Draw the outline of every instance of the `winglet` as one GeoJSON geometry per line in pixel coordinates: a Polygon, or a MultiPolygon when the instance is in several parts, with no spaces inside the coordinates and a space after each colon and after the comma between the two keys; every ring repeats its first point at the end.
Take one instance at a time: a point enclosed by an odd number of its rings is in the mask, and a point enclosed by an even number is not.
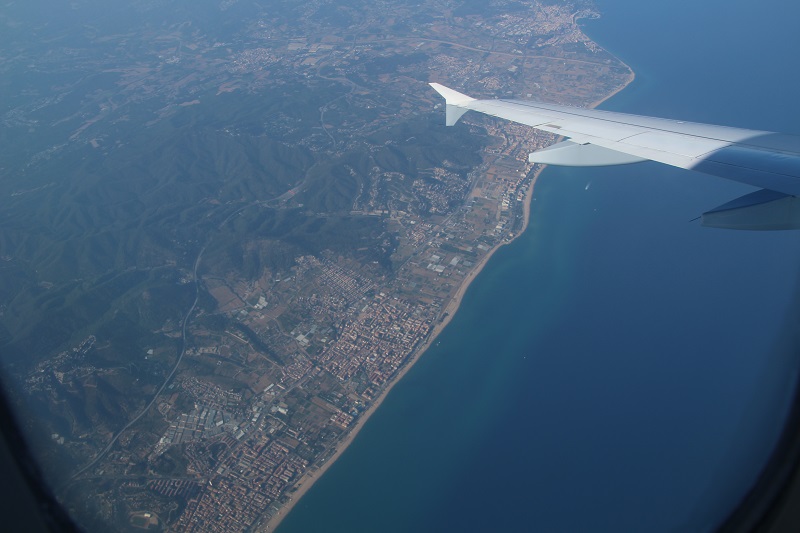
{"type": "Polygon", "coordinates": [[[464,106],[475,99],[437,83],[430,83],[430,86],[445,98],[446,106],[446,126],[454,126],[457,122],[469,108],[464,106]]]}

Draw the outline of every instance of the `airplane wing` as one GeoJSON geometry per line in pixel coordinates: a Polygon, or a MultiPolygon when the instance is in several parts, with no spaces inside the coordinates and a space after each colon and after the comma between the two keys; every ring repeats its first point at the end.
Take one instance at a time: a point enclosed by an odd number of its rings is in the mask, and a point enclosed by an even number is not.
{"type": "Polygon", "coordinates": [[[475,99],[436,83],[430,83],[432,87],[446,99],[446,125],[453,126],[467,110],[472,110],[526,125],[570,139],[530,154],[529,161],[536,163],[572,166],[600,166],[632,163],[650,160],[721,177],[760,187],[766,190],[752,193],[704,214],[703,223],[708,226],[747,229],[800,229],[800,188],[800,137],[772,132],[743,129],[519,100],[492,99],[486,100],[475,99]]]}

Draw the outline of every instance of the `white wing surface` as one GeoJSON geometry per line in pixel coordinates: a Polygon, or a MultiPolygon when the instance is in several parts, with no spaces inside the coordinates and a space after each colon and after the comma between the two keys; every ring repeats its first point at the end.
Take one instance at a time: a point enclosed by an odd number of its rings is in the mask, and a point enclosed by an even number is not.
{"type": "MultiPolygon", "coordinates": [[[[453,126],[467,110],[471,110],[523,124],[570,139],[531,154],[530,162],[574,166],[591,166],[624,164],[650,160],[742,182],[780,193],[769,200],[755,197],[736,204],[739,213],[742,208],[740,204],[773,202],[787,196],[800,196],[800,137],[770,132],[727,127],[519,100],[492,99],[488,100],[475,99],[436,83],[430,83],[446,100],[446,125],[453,126]]],[[[800,223],[789,222],[764,219],[764,227],[754,227],[751,220],[746,229],[786,229],[800,223]]],[[[713,212],[719,217],[721,207],[713,212]]],[[[728,227],[739,227],[734,223],[728,227]]],[[[729,216],[728,221],[736,219],[729,216]]]]}

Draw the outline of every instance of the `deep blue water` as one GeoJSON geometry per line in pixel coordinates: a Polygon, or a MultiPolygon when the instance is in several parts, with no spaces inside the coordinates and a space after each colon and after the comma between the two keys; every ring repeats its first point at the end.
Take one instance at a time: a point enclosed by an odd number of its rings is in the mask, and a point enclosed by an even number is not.
{"type": "MultiPolygon", "coordinates": [[[[751,189],[743,185],[649,163],[609,169],[548,169],[537,184],[530,228],[514,243],[498,252],[470,289],[458,313],[435,345],[397,386],[344,455],[311,490],[282,525],[279,533],[323,531],[705,531],[719,524],[753,482],[779,434],[795,382],[798,350],[787,333],[797,329],[800,235],[796,232],[736,232],[703,228],[690,219],[751,189]]],[[[800,6],[787,0],[754,2],[712,0],[647,3],[634,0],[602,0],[603,19],[586,24],[589,34],[635,68],[638,81],[603,107],[623,111],[800,134],[796,55],[800,48],[800,6]]]]}

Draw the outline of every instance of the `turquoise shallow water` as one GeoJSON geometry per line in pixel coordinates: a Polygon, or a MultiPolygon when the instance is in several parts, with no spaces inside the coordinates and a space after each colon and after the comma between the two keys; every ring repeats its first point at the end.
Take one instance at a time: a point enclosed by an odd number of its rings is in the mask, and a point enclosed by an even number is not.
{"type": "MultiPolygon", "coordinates": [[[[757,233],[704,229],[690,219],[750,189],[742,185],[649,163],[612,169],[548,169],[537,184],[530,228],[511,245],[498,252],[467,293],[459,311],[437,342],[392,392],[354,442],[281,525],[280,533],[307,531],[701,531],[713,528],[751,485],[778,436],[797,374],[797,347],[785,342],[796,308],[800,246],[795,232],[757,233]]],[[[606,105],[609,109],[797,133],[800,105],[793,100],[798,82],[792,57],[800,45],[793,23],[800,9],[786,1],[752,2],[709,0],[699,7],[685,0],[654,6],[627,0],[601,1],[605,17],[588,25],[589,34],[637,70],[637,82],[606,105]]]]}

